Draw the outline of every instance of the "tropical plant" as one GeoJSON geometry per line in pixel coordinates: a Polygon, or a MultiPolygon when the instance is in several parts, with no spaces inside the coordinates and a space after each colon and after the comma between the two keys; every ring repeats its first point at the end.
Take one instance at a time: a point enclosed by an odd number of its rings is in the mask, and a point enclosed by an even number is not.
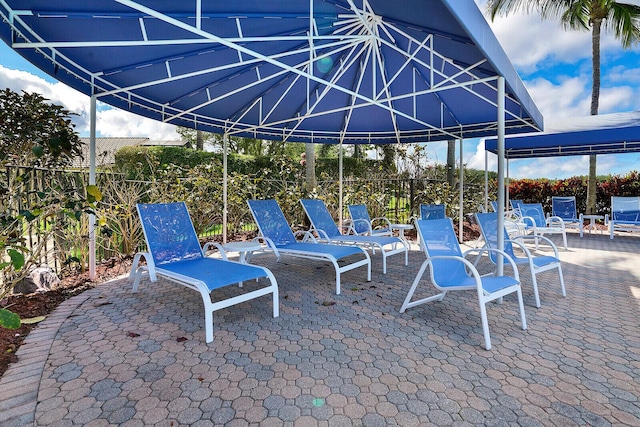
{"type": "MultiPolygon", "coordinates": [[[[41,172],[53,167],[69,165],[74,157],[82,156],[81,142],[71,121],[71,113],[60,106],[49,104],[45,98],[38,94],[19,94],[6,89],[0,92],[0,169],[7,178],[0,183],[0,292],[0,299],[11,291],[16,284],[29,274],[31,268],[47,257],[53,242],[69,227],[70,222],[77,222],[86,213],[94,213],[95,205],[102,197],[96,186],[80,186],[61,175],[59,179],[52,179],[43,186],[35,185],[44,178],[41,172]],[[9,165],[20,165],[10,173],[8,169],[9,165]]],[[[0,327],[18,327],[20,323],[14,314],[5,308],[0,308],[0,327]]],[[[73,254],[55,254],[65,260],[72,258],[73,254]]]]}
{"type": "MultiPolygon", "coordinates": [[[[558,19],[565,30],[583,30],[590,31],[592,35],[592,87],[590,115],[598,115],[600,88],[600,42],[602,29],[612,31],[615,37],[620,40],[624,48],[628,48],[638,43],[640,39],[640,6],[619,0],[488,0],[487,7],[493,20],[497,14],[505,15],[522,10],[526,12],[537,11],[543,19],[558,19]]],[[[596,207],[596,155],[590,155],[587,203],[587,213],[594,214],[596,207]]]]}

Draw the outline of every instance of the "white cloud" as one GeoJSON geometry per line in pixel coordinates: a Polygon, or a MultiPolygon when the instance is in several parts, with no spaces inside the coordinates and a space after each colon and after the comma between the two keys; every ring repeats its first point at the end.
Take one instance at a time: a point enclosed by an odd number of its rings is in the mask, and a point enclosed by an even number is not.
{"type": "Polygon", "coordinates": [[[98,112],[97,121],[101,136],[114,136],[125,137],[129,136],[136,137],[147,137],[153,140],[170,140],[181,139],[177,133],[175,126],[163,123],[114,108],[109,109],[98,112]],[[112,133],[117,131],[117,135],[112,133]]]}
{"type": "Polygon", "coordinates": [[[541,78],[534,79],[524,83],[544,117],[552,117],[556,118],[578,116],[584,116],[589,114],[591,90],[590,85],[590,81],[583,78],[578,77],[574,78],[566,78],[558,85],[554,84],[548,80],[541,78]]]}
{"type": "MultiPolygon", "coordinates": [[[[70,87],[58,82],[54,83],[49,82],[42,78],[24,71],[9,69],[0,65],[0,88],[9,88],[14,91],[20,93],[24,91],[31,93],[38,93],[51,102],[62,106],[71,112],[77,114],[72,119],[78,133],[83,136],[89,135],[90,98],[70,87]]],[[[97,130],[98,136],[125,137],[129,136],[142,137],[147,137],[158,140],[164,140],[179,139],[179,135],[175,131],[175,126],[162,123],[99,103],[97,115],[97,130]]]]}

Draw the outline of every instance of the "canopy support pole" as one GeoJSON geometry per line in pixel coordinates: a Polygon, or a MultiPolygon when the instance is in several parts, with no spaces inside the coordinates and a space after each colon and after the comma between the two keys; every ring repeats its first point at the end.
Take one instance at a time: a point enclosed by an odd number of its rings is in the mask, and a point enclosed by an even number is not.
{"type": "MultiPolygon", "coordinates": [[[[93,89],[90,99],[90,130],[89,153],[89,185],[95,185],[96,181],[96,103],[97,99],[93,89]]],[[[89,235],[89,278],[92,282],[96,277],[96,247],[95,224],[96,218],[94,213],[90,213],[88,221],[89,235]]]]}
{"type": "Polygon", "coordinates": [[[489,193],[488,182],[488,152],[485,148],[484,152],[485,154],[485,159],[484,190],[484,210],[485,212],[489,212],[488,205],[488,197],[489,193]]]}
{"type": "MultiPolygon", "coordinates": [[[[497,122],[498,126],[497,133],[497,152],[498,156],[497,163],[498,178],[497,199],[498,204],[497,221],[497,230],[498,250],[504,250],[504,242],[505,192],[505,108],[505,77],[499,76],[497,82],[498,95],[497,100],[498,113],[497,122]]],[[[503,257],[498,255],[497,272],[498,275],[503,275],[503,257]]]]}
{"type": "Polygon", "coordinates": [[[340,229],[342,229],[343,221],[343,145],[342,140],[340,140],[339,147],[339,219],[338,217],[340,229]]]}
{"type": "Polygon", "coordinates": [[[510,196],[509,188],[510,180],[510,163],[509,158],[505,159],[506,163],[506,168],[505,189],[505,206],[509,206],[510,196]]]}
{"type": "Polygon", "coordinates": [[[459,215],[459,242],[462,243],[464,238],[463,228],[464,222],[464,187],[463,150],[463,140],[464,139],[460,138],[460,152],[459,159],[460,157],[459,174],[459,183],[460,187],[459,192],[459,204],[460,208],[459,215]]]}
{"type": "Polygon", "coordinates": [[[223,231],[223,244],[227,244],[227,235],[228,213],[228,166],[227,162],[228,144],[229,135],[225,132],[223,135],[223,231]]]}

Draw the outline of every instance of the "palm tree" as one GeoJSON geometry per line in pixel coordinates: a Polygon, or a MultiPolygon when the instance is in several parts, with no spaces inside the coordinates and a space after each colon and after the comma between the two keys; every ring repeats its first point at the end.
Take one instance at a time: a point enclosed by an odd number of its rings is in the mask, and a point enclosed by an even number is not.
{"type": "MultiPolygon", "coordinates": [[[[506,15],[512,12],[523,11],[527,13],[537,11],[543,19],[558,19],[565,30],[583,30],[590,31],[592,35],[592,89],[590,115],[598,115],[600,88],[600,38],[602,29],[613,32],[616,39],[620,40],[624,48],[628,48],[640,41],[640,6],[621,1],[607,0],[488,0],[487,9],[490,13],[493,20],[497,14],[506,15]]],[[[596,155],[590,155],[587,201],[587,213],[591,214],[595,213],[596,201],[596,155]]]]}

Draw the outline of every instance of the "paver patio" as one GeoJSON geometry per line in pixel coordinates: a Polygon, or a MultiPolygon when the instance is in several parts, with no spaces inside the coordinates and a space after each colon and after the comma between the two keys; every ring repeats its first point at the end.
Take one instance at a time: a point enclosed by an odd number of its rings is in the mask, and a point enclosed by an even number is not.
{"type": "MultiPolygon", "coordinates": [[[[125,278],[104,284],[66,301],[29,336],[17,354],[20,359],[0,380],[0,426],[206,425],[254,426],[583,425],[640,425],[640,238],[632,236],[585,235],[569,234],[569,251],[560,249],[568,295],[562,299],[555,271],[538,275],[542,307],[535,309],[528,273],[521,271],[529,330],[521,331],[514,296],[488,308],[493,349],[484,351],[477,299],[473,293],[451,293],[441,302],[418,306],[401,315],[398,310],[425,255],[412,250],[408,268],[396,259],[389,262],[387,275],[380,274],[381,256],[375,254],[372,283],[358,269],[344,274],[342,295],[336,296],[332,266],[322,263],[288,259],[278,263],[272,256],[260,256],[254,261],[273,270],[280,287],[280,318],[271,318],[269,296],[214,313],[215,342],[205,345],[202,304],[197,293],[166,281],[144,282],[136,295],[125,278]]],[[[422,293],[434,292],[425,280],[422,293]]]]}

